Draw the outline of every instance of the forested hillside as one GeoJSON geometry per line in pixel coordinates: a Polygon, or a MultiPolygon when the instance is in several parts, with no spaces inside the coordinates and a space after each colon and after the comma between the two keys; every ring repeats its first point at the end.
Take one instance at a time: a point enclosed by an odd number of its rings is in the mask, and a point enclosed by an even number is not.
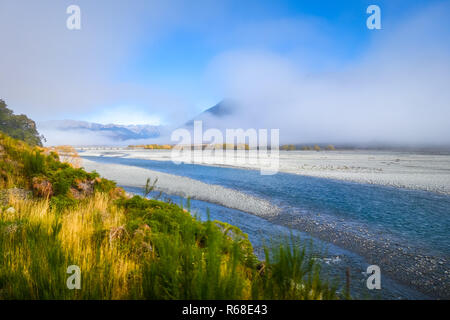
{"type": "Polygon", "coordinates": [[[8,108],[6,102],[0,99],[0,131],[7,134],[11,137],[24,141],[32,146],[42,146],[43,136],[39,134],[36,128],[36,123],[25,115],[15,115],[12,110],[8,108]]]}

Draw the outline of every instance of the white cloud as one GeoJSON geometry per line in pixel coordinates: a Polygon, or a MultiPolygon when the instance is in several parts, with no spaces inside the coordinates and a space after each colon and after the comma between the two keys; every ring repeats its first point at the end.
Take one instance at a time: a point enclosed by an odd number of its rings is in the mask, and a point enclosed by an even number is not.
{"type": "Polygon", "coordinates": [[[210,67],[210,75],[222,80],[218,86],[225,95],[241,102],[242,108],[233,125],[242,127],[281,128],[281,138],[286,142],[344,143],[350,142],[365,143],[434,144],[450,144],[450,92],[447,87],[450,80],[449,22],[443,12],[449,12],[449,5],[443,4],[417,13],[391,29],[382,30],[363,57],[337,72],[312,74],[304,67],[309,61],[300,61],[267,51],[238,50],[225,53],[217,57],[210,67]]]}
{"type": "Polygon", "coordinates": [[[122,125],[161,125],[161,119],[157,116],[148,113],[132,106],[121,106],[113,108],[106,108],[95,114],[86,116],[86,121],[104,124],[113,124],[111,123],[122,125]]]}

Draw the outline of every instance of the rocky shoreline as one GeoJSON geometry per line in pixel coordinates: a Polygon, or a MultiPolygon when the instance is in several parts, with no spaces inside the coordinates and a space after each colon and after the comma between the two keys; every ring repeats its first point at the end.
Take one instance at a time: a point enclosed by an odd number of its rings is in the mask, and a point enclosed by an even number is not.
{"type": "Polygon", "coordinates": [[[357,232],[352,228],[344,226],[338,222],[325,222],[326,219],[315,219],[312,215],[292,216],[283,214],[268,220],[274,223],[286,226],[309,234],[320,239],[356,253],[367,259],[368,263],[380,266],[381,270],[395,280],[428,296],[439,299],[450,299],[450,262],[448,258],[425,249],[403,244],[393,237],[377,234],[365,228],[358,228],[357,232]]]}

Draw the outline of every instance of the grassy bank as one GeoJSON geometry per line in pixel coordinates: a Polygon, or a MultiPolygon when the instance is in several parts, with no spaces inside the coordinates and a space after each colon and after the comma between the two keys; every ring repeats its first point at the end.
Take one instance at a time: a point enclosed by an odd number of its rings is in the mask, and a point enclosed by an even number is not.
{"type": "Polygon", "coordinates": [[[0,216],[0,299],[337,299],[335,290],[321,280],[319,267],[301,246],[288,244],[266,249],[266,261],[259,261],[253,253],[253,248],[247,237],[236,227],[216,221],[199,221],[186,210],[176,205],[137,196],[130,198],[112,182],[59,161],[58,155],[39,148],[32,148],[0,133],[0,171],[2,179],[0,186],[5,194],[0,216]],[[66,285],[67,267],[77,265],[81,271],[81,290],[69,290],[66,285]],[[27,198],[8,192],[13,186],[31,190],[32,194],[27,198]]]}

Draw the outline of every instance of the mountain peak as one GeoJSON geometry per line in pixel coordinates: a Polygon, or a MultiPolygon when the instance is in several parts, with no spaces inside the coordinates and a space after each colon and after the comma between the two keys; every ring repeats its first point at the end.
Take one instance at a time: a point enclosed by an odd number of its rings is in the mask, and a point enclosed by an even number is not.
{"type": "MultiPolygon", "coordinates": [[[[83,144],[83,139],[86,141],[91,141],[95,144],[99,140],[106,144],[109,140],[111,143],[118,142],[118,143],[130,140],[140,140],[151,139],[160,137],[160,126],[148,125],[128,125],[106,124],[93,123],[84,121],[68,120],[53,120],[38,123],[39,130],[43,132],[48,132],[50,136],[56,136],[55,131],[66,137],[72,136],[77,137],[76,142],[70,142],[73,144],[83,144]]],[[[56,138],[54,144],[61,144],[56,138]]]]}
{"type": "Polygon", "coordinates": [[[235,103],[230,99],[224,99],[214,106],[204,111],[204,113],[208,113],[213,115],[217,117],[221,117],[230,115],[234,113],[236,107],[236,103],[235,103]]]}
{"type": "Polygon", "coordinates": [[[204,111],[194,118],[184,124],[187,126],[193,126],[194,122],[198,120],[205,121],[212,117],[219,119],[229,116],[233,115],[237,109],[237,104],[233,100],[229,99],[224,99],[212,107],[204,111]]]}

